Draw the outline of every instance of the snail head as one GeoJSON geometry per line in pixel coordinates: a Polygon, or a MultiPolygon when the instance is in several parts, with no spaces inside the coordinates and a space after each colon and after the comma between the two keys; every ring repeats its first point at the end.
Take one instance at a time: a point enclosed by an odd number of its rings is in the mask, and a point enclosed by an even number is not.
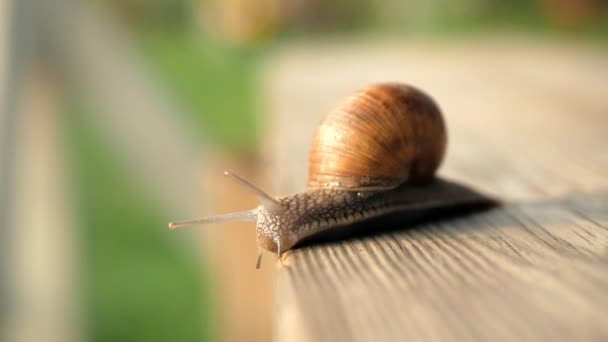
{"type": "MultiPolygon", "coordinates": [[[[292,216],[287,206],[276,199],[270,196],[262,190],[241,177],[230,171],[225,171],[224,175],[232,178],[241,186],[254,194],[260,203],[258,207],[248,210],[217,215],[192,220],[173,222],[168,223],[169,230],[188,226],[233,221],[252,221],[256,222],[256,229],[258,244],[271,251],[276,251],[280,258],[282,252],[294,244],[290,241],[284,241],[279,233],[286,226],[290,224],[288,218],[292,216]]],[[[259,268],[261,257],[261,250],[259,249],[255,268],[259,268]]]]}

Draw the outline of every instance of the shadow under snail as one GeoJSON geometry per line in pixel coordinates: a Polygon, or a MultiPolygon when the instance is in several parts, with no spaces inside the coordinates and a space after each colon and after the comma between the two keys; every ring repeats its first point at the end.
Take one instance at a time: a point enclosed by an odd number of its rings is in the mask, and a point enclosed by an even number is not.
{"type": "Polygon", "coordinates": [[[398,83],[384,83],[372,85],[352,95],[329,114],[317,129],[310,147],[307,191],[282,197],[272,197],[247,181],[226,170],[225,175],[233,177],[241,185],[255,194],[260,203],[258,207],[250,210],[208,217],[196,220],[169,223],[170,230],[187,225],[226,221],[256,221],[258,252],[256,267],[259,267],[262,248],[280,255],[305,239],[319,233],[336,229],[406,209],[411,210],[411,202],[404,203],[410,184],[425,183],[432,181],[445,153],[447,140],[445,124],[439,109],[431,97],[415,87],[398,83]]]}

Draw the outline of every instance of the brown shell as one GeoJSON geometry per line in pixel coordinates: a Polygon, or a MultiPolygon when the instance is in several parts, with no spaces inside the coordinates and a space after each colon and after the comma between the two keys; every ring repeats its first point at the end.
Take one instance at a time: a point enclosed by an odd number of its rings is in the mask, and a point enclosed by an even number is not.
{"type": "Polygon", "coordinates": [[[405,182],[423,182],[432,179],[443,158],[447,141],[445,125],[439,108],[431,98],[421,91],[409,85],[394,83],[372,85],[362,90],[349,98],[328,115],[317,130],[313,139],[309,156],[308,187],[313,188],[329,187],[347,190],[385,189],[396,187],[405,182]]]}

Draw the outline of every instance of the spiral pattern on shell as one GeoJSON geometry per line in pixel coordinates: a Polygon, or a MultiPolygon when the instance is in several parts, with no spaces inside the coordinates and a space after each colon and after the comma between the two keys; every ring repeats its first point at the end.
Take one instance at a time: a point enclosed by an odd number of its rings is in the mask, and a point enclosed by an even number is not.
{"type": "Polygon", "coordinates": [[[442,161],[446,149],[447,139],[445,124],[439,109],[431,97],[415,87],[397,83],[385,83],[370,86],[358,92],[328,114],[314,135],[309,156],[308,185],[310,189],[328,187],[352,191],[393,188],[405,182],[423,182],[431,180],[442,161]]]}

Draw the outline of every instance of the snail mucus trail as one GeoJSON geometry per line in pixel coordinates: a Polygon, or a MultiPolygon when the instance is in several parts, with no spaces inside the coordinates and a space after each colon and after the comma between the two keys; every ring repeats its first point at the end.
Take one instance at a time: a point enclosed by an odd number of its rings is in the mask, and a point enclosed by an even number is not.
{"type": "Polygon", "coordinates": [[[255,221],[258,252],[256,267],[259,267],[262,249],[274,252],[279,256],[302,240],[322,232],[346,226],[384,215],[415,208],[408,196],[408,184],[420,184],[432,181],[445,153],[447,138],[444,121],[438,107],[430,97],[415,87],[398,83],[384,83],[372,85],[354,94],[328,114],[317,130],[313,138],[309,155],[307,191],[282,197],[272,197],[252,184],[229,171],[224,172],[256,196],[261,204],[257,208],[194,220],[168,223],[170,229],[196,224],[229,221],[255,221]]]}

